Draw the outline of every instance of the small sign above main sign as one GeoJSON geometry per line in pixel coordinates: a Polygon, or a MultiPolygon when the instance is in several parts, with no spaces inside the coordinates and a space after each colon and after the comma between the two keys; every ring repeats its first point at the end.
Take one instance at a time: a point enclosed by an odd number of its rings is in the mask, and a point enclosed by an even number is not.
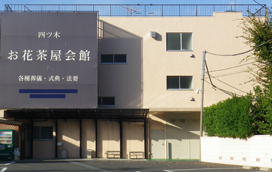
{"type": "Polygon", "coordinates": [[[5,12],[1,14],[2,21],[1,26],[1,49],[0,68],[0,108],[97,108],[97,58],[98,54],[97,49],[97,12],[81,13],[17,13],[5,12]]]}

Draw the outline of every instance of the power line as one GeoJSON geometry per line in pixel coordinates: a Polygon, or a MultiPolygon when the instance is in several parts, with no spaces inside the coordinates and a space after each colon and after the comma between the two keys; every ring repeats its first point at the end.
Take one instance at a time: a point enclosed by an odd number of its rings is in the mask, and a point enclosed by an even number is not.
{"type": "Polygon", "coordinates": [[[216,87],[212,82],[209,72],[206,60],[205,59],[205,64],[209,78],[210,82],[211,82],[212,86],[216,88],[216,87]]]}
{"type": "Polygon", "coordinates": [[[225,82],[211,75],[211,77],[219,81],[220,82],[221,82],[226,85],[228,85],[228,86],[233,88],[241,92],[246,93],[248,93],[235,87],[229,84],[228,84],[225,82]]]}
{"type": "Polygon", "coordinates": [[[255,72],[252,70],[257,69],[258,69],[258,67],[254,67],[252,68],[248,68],[250,69],[236,71],[230,72],[226,74],[220,74],[222,75],[218,74],[220,75],[214,75],[214,77],[222,77],[226,76],[235,75],[240,73],[249,72],[255,72]]]}
{"type": "MultiPolygon", "coordinates": [[[[246,93],[248,92],[245,92],[233,86],[231,86],[231,85],[224,82],[211,75],[210,74],[208,68],[208,66],[206,60],[205,61],[205,65],[207,70],[207,74],[208,74],[211,85],[215,88],[221,89],[219,88],[213,84],[212,79],[211,81],[211,77],[212,77],[228,86],[233,88],[237,90],[242,92],[246,93]]],[[[225,89],[224,91],[226,91],[225,89]]]]}
{"type": "MultiPolygon", "coordinates": [[[[220,88],[218,87],[216,87],[215,91],[217,89],[222,92],[230,96],[233,96],[234,93],[231,92],[220,88]]],[[[211,85],[211,83],[206,80],[205,81],[205,82],[211,85]]],[[[234,94],[240,97],[242,96],[236,93],[234,94]]],[[[205,89],[205,91],[206,91],[206,90],[205,89]]]]}
{"type": "MultiPolygon", "coordinates": [[[[263,5],[258,2],[255,0],[253,0],[254,2],[263,7],[261,9],[267,5],[263,5]]],[[[265,8],[271,13],[272,13],[270,9],[269,8],[265,8]]],[[[259,9],[258,11],[253,14],[254,15],[261,10],[259,9]]]]}
{"type": "Polygon", "coordinates": [[[216,72],[220,71],[227,70],[231,69],[236,68],[250,64],[254,63],[256,62],[251,62],[249,63],[248,63],[240,65],[227,68],[214,70],[213,70],[209,72],[216,72]]]}
{"type": "Polygon", "coordinates": [[[213,53],[206,51],[207,54],[209,54],[217,56],[236,56],[245,54],[258,48],[270,42],[271,40],[272,42],[272,39],[269,40],[262,44],[258,46],[253,48],[254,49],[247,50],[247,51],[235,54],[219,54],[213,53]]]}

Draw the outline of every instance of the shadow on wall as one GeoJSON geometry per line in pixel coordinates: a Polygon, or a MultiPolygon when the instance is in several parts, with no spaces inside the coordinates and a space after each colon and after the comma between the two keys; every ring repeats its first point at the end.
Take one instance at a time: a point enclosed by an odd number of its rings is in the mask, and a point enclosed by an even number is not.
{"type": "Polygon", "coordinates": [[[66,120],[65,122],[62,120],[58,120],[58,142],[62,142],[62,146],[59,146],[58,149],[58,158],[65,158],[63,157],[65,153],[63,150],[66,150],[66,157],[69,158],[79,158],[80,156],[79,149],[80,151],[80,141],[79,132],[80,134],[79,127],[79,120],[66,120]]]}
{"type": "Polygon", "coordinates": [[[115,108],[143,108],[142,98],[143,94],[142,85],[142,38],[126,31],[103,21],[99,21],[99,58],[104,54],[111,55],[126,54],[126,63],[120,63],[116,62],[106,64],[102,63],[100,58],[99,71],[99,96],[115,96],[115,108]]]}

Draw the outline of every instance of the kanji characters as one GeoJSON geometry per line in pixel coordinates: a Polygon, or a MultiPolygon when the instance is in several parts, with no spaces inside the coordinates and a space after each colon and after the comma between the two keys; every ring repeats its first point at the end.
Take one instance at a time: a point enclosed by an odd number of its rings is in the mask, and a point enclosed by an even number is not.
{"type": "Polygon", "coordinates": [[[51,57],[50,61],[61,61],[61,50],[51,50],[51,57]]]}
{"type": "Polygon", "coordinates": [[[75,54],[77,53],[75,53],[70,50],[65,54],[66,60],[67,61],[72,61],[70,60],[75,61],[75,54]]]}
{"type": "Polygon", "coordinates": [[[90,60],[89,53],[90,55],[90,51],[86,50],[86,51],[81,50],[79,53],[79,61],[89,61],[90,60]]]}
{"type": "Polygon", "coordinates": [[[31,56],[32,56],[32,52],[34,51],[31,50],[23,50],[25,51],[21,51],[23,52],[23,57],[22,55],[23,61],[32,61],[33,60],[31,56]]]}
{"type": "Polygon", "coordinates": [[[47,50],[40,50],[36,52],[38,52],[37,58],[38,57],[36,60],[40,60],[41,61],[46,60],[46,58],[47,54],[44,53],[47,53],[47,50]]]}
{"type": "Polygon", "coordinates": [[[51,37],[56,39],[60,38],[60,32],[56,31],[54,32],[38,32],[38,38],[51,38],[51,37]]]}
{"type": "Polygon", "coordinates": [[[18,51],[11,50],[9,51],[7,59],[10,60],[14,60],[12,61],[19,60],[19,58],[17,57],[21,56],[24,62],[25,61],[44,61],[48,60],[53,61],[62,61],[62,57],[65,58],[65,61],[79,61],[86,62],[90,61],[90,51],[88,50],[80,50],[77,55],[77,53],[72,51],[73,50],[68,50],[63,56],[62,51],[63,50],[50,50],[51,54],[51,56],[48,51],[48,50],[41,49],[37,51],[29,50],[26,49],[22,51],[22,55],[23,56],[19,55],[18,51]],[[34,52],[36,52],[36,54],[31,54],[34,52]],[[47,58],[47,56],[50,56],[50,58],[47,58]],[[35,57],[36,55],[36,59],[35,57]]]}

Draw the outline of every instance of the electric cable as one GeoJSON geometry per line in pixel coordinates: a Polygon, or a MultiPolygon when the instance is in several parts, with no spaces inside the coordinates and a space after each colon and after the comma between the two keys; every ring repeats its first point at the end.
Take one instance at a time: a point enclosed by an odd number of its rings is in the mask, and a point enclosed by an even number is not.
{"type": "MultiPolygon", "coordinates": [[[[218,87],[215,88],[222,92],[230,96],[233,96],[233,94],[237,95],[237,96],[241,97],[241,95],[237,94],[238,93],[233,93],[229,91],[222,89],[218,87]]],[[[205,81],[205,82],[211,85],[211,83],[206,80],[205,81]]]]}
{"type": "Polygon", "coordinates": [[[206,51],[207,54],[218,56],[236,56],[245,54],[258,48],[270,42],[271,40],[272,42],[272,39],[269,40],[262,44],[258,46],[253,48],[253,49],[248,50],[244,52],[233,54],[219,54],[213,53],[206,51]]]}
{"type": "MultiPolygon", "coordinates": [[[[230,85],[231,84],[228,84],[222,81],[211,75],[210,74],[208,68],[208,66],[206,61],[205,59],[205,64],[207,71],[206,73],[208,74],[211,85],[215,88],[219,89],[220,90],[224,90],[220,88],[219,88],[213,84],[212,79],[211,81],[211,77],[212,77],[228,86],[233,88],[241,92],[246,93],[248,93],[235,87],[230,85]]],[[[226,91],[225,89],[224,91],[226,91]]]]}
{"type": "Polygon", "coordinates": [[[226,74],[216,75],[212,75],[215,77],[221,77],[233,75],[241,73],[246,72],[252,71],[252,73],[254,69],[258,69],[258,67],[253,67],[255,68],[252,68],[244,70],[234,71],[235,72],[230,72],[226,74]]]}
{"type": "MultiPolygon", "coordinates": [[[[256,13],[260,11],[263,7],[266,7],[266,5],[263,5],[259,3],[255,0],[253,0],[254,2],[261,6],[262,6],[262,8],[258,10],[258,11],[253,14],[255,16],[256,13]]],[[[265,8],[271,13],[272,13],[269,8],[265,8]]]]}
{"type": "Polygon", "coordinates": [[[214,70],[213,70],[209,72],[216,72],[220,71],[227,70],[231,69],[236,68],[250,64],[254,63],[256,62],[251,62],[249,63],[248,63],[240,65],[227,68],[214,70]]]}
{"type": "Polygon", "coordinates": [[[246,93],[248,93],[235,87],[229,84],[228,84],[225,82],[211,75],[211,77],[221,82],[226,85],[228,85],[228,86],[233,88],[241,92],[246,93]]]}
{"type": "Polygon", "coordinates": [[[206,60],[205,59],[205,64],[207,71],[207,73],[209,77],[210,83],[211,81],[212,86],[216,88],[216,87],[212,82],[209,72],[206,60]]]}

